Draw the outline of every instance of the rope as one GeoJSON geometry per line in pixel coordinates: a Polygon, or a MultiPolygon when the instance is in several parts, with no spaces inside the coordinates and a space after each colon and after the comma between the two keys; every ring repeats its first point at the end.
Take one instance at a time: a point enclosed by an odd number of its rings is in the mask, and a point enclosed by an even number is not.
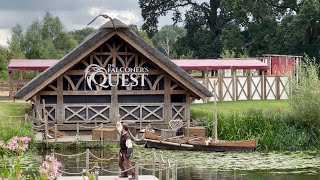
{"type": "MultiPolygon", "coordinates": [[[[168,169],[172,169],[169,167],[164,168],[160,169],[156,168],[155,171],[157,172],[158,171],[162,171],[168,169]]],[[[153,171],[153,169],[143,168],[145,167],[139,167],[139,169],[143,169],[149,171],[153,171]]]]}
{"type": "Polygon", "coordinates": [[[93,153],[89,152],[90,155],[97,159],[101,161],[110,161],[110,160],[115,158],[117,155],[117,154],[112,157],[108,159],[102,159],[94,155],[93,153]]]}
{"type": "Polygon", "coordinates": [[[105,169],[102,167],[100,167],[100,169],[106,172],[114,174],[121,173],[123,173],[131,170],[135,168],[135,166],[132,166],[132,167],[123,171],[110,171],[106,169],[105,169]]]}
{"type": "Polygon", "coordinates": [[[64,157],[73,157],[80,156],[84,154],[86,154],[86,152],[84,152],[82,153],[74,154],[68,155],[57,153],[51,153],[54,155],[58,155],[64,157]]]}
{"type": "Polygon", "coordinates": [[[72,173],[61,170],[58,170],[59,172],[70,175],[82,175],[84,173],[89,172],[95,169],[95,167],[92,168],[87,171],[88,170],[81,171],[83,172],[72,173]]]}
{"type": "Polygon", "coordinates": [[[134,141],[142,141],[145,137],[145,132],[143,135],[141,139],[139,139],[135,138],[131,132],[129,130],[129,134],[134,141]]]}
{"type": "Polygon", "coordinates": [[[79,127],[90,129],[93,128],[91,129],[97,128],[101,128],[101,126],[87,127],[88,126],[79,125],[79,127]]]}
{"type": "Polygon", "coordinates": [[[32,126],[35,128],[39,128],[45,125],[46,124],[43,124],[39,126],[35,125],[32,126]]]}
{"type": "Polygon", "coordinates": [[[163,158],[163,154],[160,154],[160,159],[161,157],[160,161],[161,159],[162,163],[165,163],[165,160],[163,158]]]}
{"type": "Polygon", "coordinates": [[[25,115],[19,116],[13,116],[5,114],[0,112],[0,115],[7,116],[5,117],[18,118],[23,118],[24,116],[25,115]]]}

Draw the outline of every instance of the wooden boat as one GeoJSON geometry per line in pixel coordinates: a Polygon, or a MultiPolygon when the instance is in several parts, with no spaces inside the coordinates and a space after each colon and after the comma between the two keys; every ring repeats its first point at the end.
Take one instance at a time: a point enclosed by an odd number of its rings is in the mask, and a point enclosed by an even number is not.
{"type": "Polygon", "coordinates": [[[204,151],[215,151],[219,152],[224,151],[251,151],[255,149],[257,145],[257,140],[253,139],[254,140],[243,140],[239,141],[227,140],[221,140],[214,142],[214,141],[204,137],[192,137],[180,136],[169,138],[162,138],[158,135],[154,133],[149,132],[145,132],[145,137],[146,147],[153,148],[173,150],[181,150],[204,151]]]}

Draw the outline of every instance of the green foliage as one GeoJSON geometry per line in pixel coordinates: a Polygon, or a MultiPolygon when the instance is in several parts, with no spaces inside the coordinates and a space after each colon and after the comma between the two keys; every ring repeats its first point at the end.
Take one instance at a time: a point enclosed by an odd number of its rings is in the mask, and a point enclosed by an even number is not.
{"type": "Polygon", "coordinates": [[[6,80],[8,75],[7,69],[8,63],[8,54],[7,56],[8,52],[7,49],[3,47],[0,47],[0,80],[6,80]]]}
{"type": "Polygon", "coordinates": [[[76,30],[69,32],[77,42],[79,44],[89,35],[95,31],[95,29],[90,27],[85,27],[85,28],[80,30],[76,30]]]}
{"type": "Polygon", "coordinates": [[[36,20],[28,27],[26,33],[25,33],[23,49],[27,58],[60,58],[62,57],[76,47],[77,43],[73,36],[65,31],[61,22],[58,17],[54,17],[51,13],[47,12],[43,19],[40,21],[36,20]]]}
{"type": "Polygon", "coordinates": [[[180,57],[192,54],[193,57],[202,58],[215,57],[219,57],[223,47],[220,40],[221,28],[224,26],[226,17],[223,10],[218,13],[220,7],[220,1],[210,1],[210,3],[206,2],[198,3],[200,2],[186,0],[176,1],[173,0],[165,1],[139,0],[139,4],[141,9],[141,13],[144,20],[145,21],[142,27],[147,32],[149,37],[154,36],[157,31],[158,21],[159,17],[167,14],[168,12],[173,11],[173,18],[174,23],[181,22],[182,20],[182,15],[181,10],[189,5],[190,9],[185,10],[185,28],[187,31],[186,36],[177,41],[176,51],[179,57],[180,57]]]}
{"type": "Polygon", "coordinates": [[[152,41],[156,48],[164,54],[168,56],[170,58],[176,58],[177,56],[177,52],[173,49],[173,45],[177,42],[178,39],[185,36],[186,32],[187,31],[183,28],[177,26],[165,25],[167,26],[163,26],[152,38],[152,41]]]}
{"type": "Polygon", "coordinates": [[[16,24],[11,30],[12,36],[11,34],[11,39],[8,41],[10,57],[8,58],[15,58],[17,59],[26,57],[22,51],[22,46],[24,42],[23,29],[21,25],[20,24],[16,24]]]}
{"type": "MultiPolygon", "coordinates": [[[[316,149],[320,147],[320,130],[315,128],[311,129],[301,125],[299,122],[295,121],[294,115],[289,112],[287,106],[263,109],[259,106],[251,106],[256,108],[254,109],[246,107],[236,110],[222,111],[224,112],[218,114],[218,135],[219,139],[228,140],[239,140],[256,138],[259,140],[258,147],[261,150],[301,150],[316,149]]],[[[191,114],[194,119],[200,120],[206,125],[209,135],[211,135],[213,124],[213,107],[209,108],[205,105],[192,108],[191,114]]],[[[223,109],[221,107],[217,110],[223,109]]]]}
{"type": "Polygon", "coordinates": [[[223,52],[232,52],[232,57],[251,56],[259,56],[266,53],[300,55],[305,53],[312,57],[315,57],[318,63],[320,62],[320,25],[319,21],[320,15],[320,2],[316,0],[305,0],[301,1],[295,0],[283,1],[257,0],[227,0],[203,2],[184,0],[177,1],[171,0],[165,1],[139,0],[139,2],[144,23],[142,27],[148,34],[150,38],[158,32],[158,19],[173,11],[172,19],[175,23],[183,21],[187,31],[186,35],[178,40],[174,45],[174,49],[179,57],[203,58],[220,57],[223,52]],[[185,12],[184,17],[181,12],[185,12]]]}
{"type": "Polygon", "coordinates": [[[141,38],[150,45],[153,46],[153,42],[152,41],[148,36],[146,32],[147,31],[145,31],[141,29],[136,25],[130,24],[129,26],[132,31],[134,32],[141,38]]]}
{"type": "Polygon", "coordinates": [[[292,97],[290,101],[290,109],[296,121],[302,124],[302,125],[311,129],[320,129],[320,107],[319,109],[320,101],[320,90],[319,69],[319,65],[314,62],[313,60],[306,58],[305,61],[299,69],[298,72],[298,78],[293,78],[290,86],[291,90],[292,97]]]}
{"type": "Polygon", "coordinates": [[[0,103],[0,140],[6,141],[10,139],[15,136],[19,136],[21,137],[26,136],[30,138],[31,138],[31,142],[29,144],[31,149],[35,146],[34,137],[35,136],[33,131],[31,122],[23,122],[24,120],[24,114],[31,108],[29,103],[16,103],[8,101],[3,101],[3,99],[0,103]]]}

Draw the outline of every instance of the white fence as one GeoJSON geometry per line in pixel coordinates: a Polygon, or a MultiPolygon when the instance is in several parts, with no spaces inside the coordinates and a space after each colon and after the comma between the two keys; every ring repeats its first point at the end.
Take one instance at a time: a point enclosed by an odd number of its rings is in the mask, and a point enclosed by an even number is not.
{"type": "MultiPolygon", "coordinates": [[[[203,79],[197,79],[200,83],[204,85],[209,91],[213,93],[214,85],[216,86],[216,90],[217,100],[220,102],[227,101],[250,100],[270,100],[289,99],[289,76],[241,76],[225,77],[219,76],[221,77],[210,77],[203,79]]],[[[194,103],[213,102],[215,97],[211,97],[206,99],[195,100],[194,103]]]]}

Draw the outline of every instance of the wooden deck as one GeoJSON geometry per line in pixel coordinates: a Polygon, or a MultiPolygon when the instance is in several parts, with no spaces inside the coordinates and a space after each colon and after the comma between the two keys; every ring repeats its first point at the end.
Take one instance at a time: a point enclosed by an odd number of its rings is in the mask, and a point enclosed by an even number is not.
{"type": "MultiPolygon", "coordinates": [[[[88,145],[101,145],[101,141],[99,140],[92,140],[92,135],[80,135],[77,139],[77,136],[73,135],[67,135],[65,136],[57,137],[57,140],[54,139],[54,136],[53,138],[49,138],[48,141],[49,145],[51,143],[59,142],[58,143],[67,145],[76,142],[84,142],[88,145]]],[[[43,138],[43,134],[41,132],[37,132],[39,133],[36,133],[36,143],[38,144],[42,144],[46,142],[47,141],[43,138]]],[[[104,143],[118,143],[118,141],[113,140],[104,140],[104,143]]]]}
{"type": "MultiPolygon", "coordinates": [[[[120,178],[117,176],[99,176],[99,180],[128,180],[128,178],[120,178]]],[[[79,176],[62,176],[57,178],[59,179],[57,180],[83,180],[83,177],[79,176]]],[[[157,177],[150,175],[139,175],[139,180],[160,180],[157,177]]],[[[89,178],[84,178],[87,179],[89,178]]]]}

